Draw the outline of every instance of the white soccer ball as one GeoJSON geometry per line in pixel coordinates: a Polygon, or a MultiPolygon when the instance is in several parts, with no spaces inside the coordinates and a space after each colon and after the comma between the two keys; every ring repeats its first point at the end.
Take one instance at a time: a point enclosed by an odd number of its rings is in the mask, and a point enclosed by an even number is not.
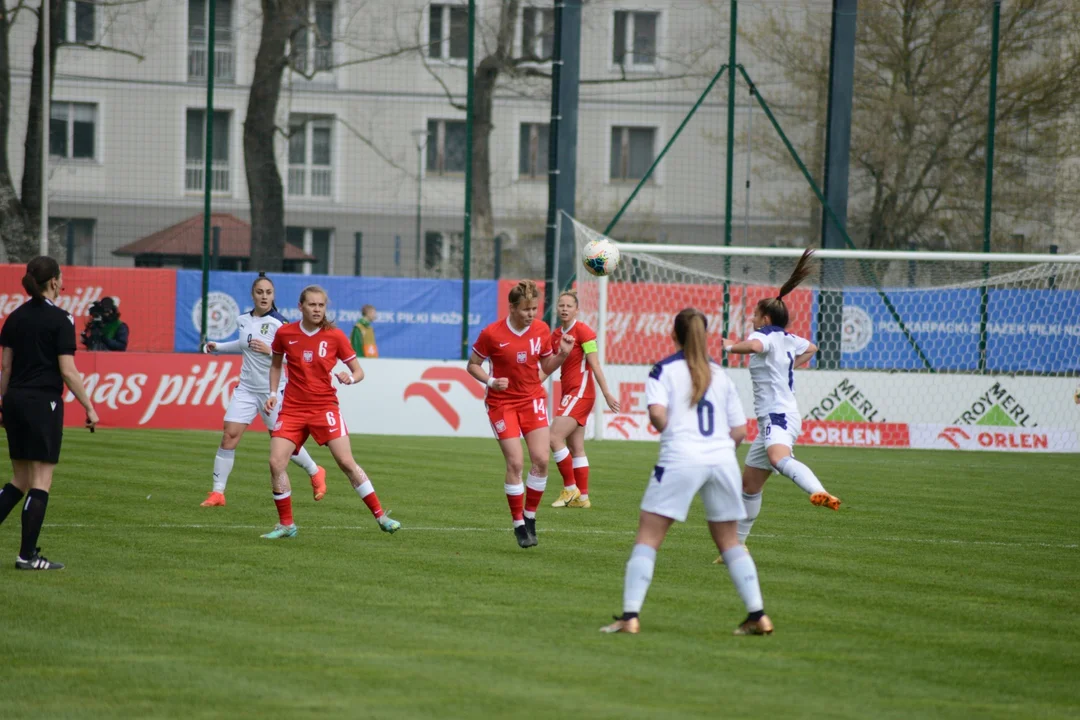
{"type": "Polygon", "coordinates": [[[582,255],[582,261],[585,268],[591,275],[603,277],[612,274],[618,267],[620,260],[620,253],[617,246],[607,238],[600,238],[589,242],[584,248],[582,255]]]}

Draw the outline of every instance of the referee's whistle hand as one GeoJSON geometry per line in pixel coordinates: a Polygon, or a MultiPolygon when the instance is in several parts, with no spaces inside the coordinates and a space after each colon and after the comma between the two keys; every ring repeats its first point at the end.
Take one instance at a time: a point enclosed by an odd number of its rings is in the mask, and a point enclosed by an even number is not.
{"type": "Polygon", "coordinates": [[[87,410],[86,426],[91,432],[95,428],[100,421],[99,417],[94,409],[87,410]]]}

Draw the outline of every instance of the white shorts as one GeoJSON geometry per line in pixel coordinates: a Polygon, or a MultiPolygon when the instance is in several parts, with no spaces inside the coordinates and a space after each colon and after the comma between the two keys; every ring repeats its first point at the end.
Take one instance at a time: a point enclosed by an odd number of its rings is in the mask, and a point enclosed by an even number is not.
{"type": "Polygon", "coordinates": [[[707,522],[724,522],[745,519],[747,515],[742,498],[742,484],[737,459],[732,451],[730,458],[719,465],[669,468],[655,467],[640,506],[642,510],[682,522],[686,520],[690,506],[695,495],[700,494],[705,507],[705,514],[707,522]]]}
{"type": "Polygon", "coordinates": [[[256,393],[242,387],[237,387],[226,411],[224,421],[238,423],[246,425],[251,423],[257,414],[261,417],[265,426],[269,430],[274,426],[281,403],[281,394],[278,395],[278,402],[272,414],[267,414],[264,410],[265,401],[269,398],[269,393],[256,393]]]}
{"type": "Polygon", "coordinates": [[[745,465],[764,470],[775,470],[768,459],[767,448],[773,445],[782,445],[793,449],[801,432],[801,419],[797,414],[791,413],[784,414],[771,414],[758,418],[758,434],[751,445],[745,460],[745,465]]]}

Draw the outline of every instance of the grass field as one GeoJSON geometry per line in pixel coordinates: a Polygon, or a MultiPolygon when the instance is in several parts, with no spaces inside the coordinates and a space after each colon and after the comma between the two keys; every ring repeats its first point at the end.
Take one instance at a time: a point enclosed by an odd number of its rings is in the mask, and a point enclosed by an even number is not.
{"type": "Polygon", "coordinates": [[[655,444],[609,443],[591,445],[593,510],[552,510],[559,483],[554,472],[539,520],[540,547],[522,552],[511,535],[495,442],[358,436],[353,449],[404,530],[386,537],[336,469],[325,501],[313,503],[304,473],[292,469],[299,538],[275,542],[259,539],[277,520],[268,490],[266,436],[249,433],[238,452],[226,508],[202,509],[217,438],[213,433],[103,430],[94,435],[69,430],[42,538],[44,554],[69,566],[58,573],[17,573],[18,511],[0,529],[0,592],[4,620],[0,643],[0,717],[561,717],[616,718],[737,716],[743,718],[1080,717],[1080,489],[1074,459],[1064,456],[804,449],[801,456],[845,503],[839,514],[812,507],[790,481],[772,478],[751,545],[776,633],[767,639],[730,636],[745,612],[708,538],[699,506],[661,549],[639,636],[605,636],[596,630],[621,608],[622,577],[655,444]]]}

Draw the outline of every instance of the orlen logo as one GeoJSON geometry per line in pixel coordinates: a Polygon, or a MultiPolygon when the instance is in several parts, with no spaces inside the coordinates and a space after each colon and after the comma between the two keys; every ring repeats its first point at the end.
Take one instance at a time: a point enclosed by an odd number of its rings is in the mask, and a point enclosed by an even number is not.
{"type": "Polygon", "coordinates": [[[607,429],[614,431],[620,435],[625,439],[630,439],[637,435],[640,440],[640,432],[632,432],[639,431],[644,427],[649,436],[656,436],[659,434],[649,421],[646,415],[641,414],[642,422],[639,422],[634,416],[626,414],[617,414],[607,423],[607,429]]]}
{"type": "Polygon", "coordinates": [[[405,388],[403,399],[407,400],[412,397],[420,397],[428,401],[435,410],[455,431],[460,428],[461,419],[459,414],[445,397],[450,391],[454,383],[460,384],[477,399],[484,398],[484,390],[464,369],[448,366],[430,367],[422,373],[420,381],[412,383],[405,388]]]}
{"type": "Polygon", "coordinates": [[[958,427],[947,427],[938,435],[938,439],[943,439],[957,449],[962,448],[959,439],[970,440],[970,436],[962,429],[958,427]]]}

